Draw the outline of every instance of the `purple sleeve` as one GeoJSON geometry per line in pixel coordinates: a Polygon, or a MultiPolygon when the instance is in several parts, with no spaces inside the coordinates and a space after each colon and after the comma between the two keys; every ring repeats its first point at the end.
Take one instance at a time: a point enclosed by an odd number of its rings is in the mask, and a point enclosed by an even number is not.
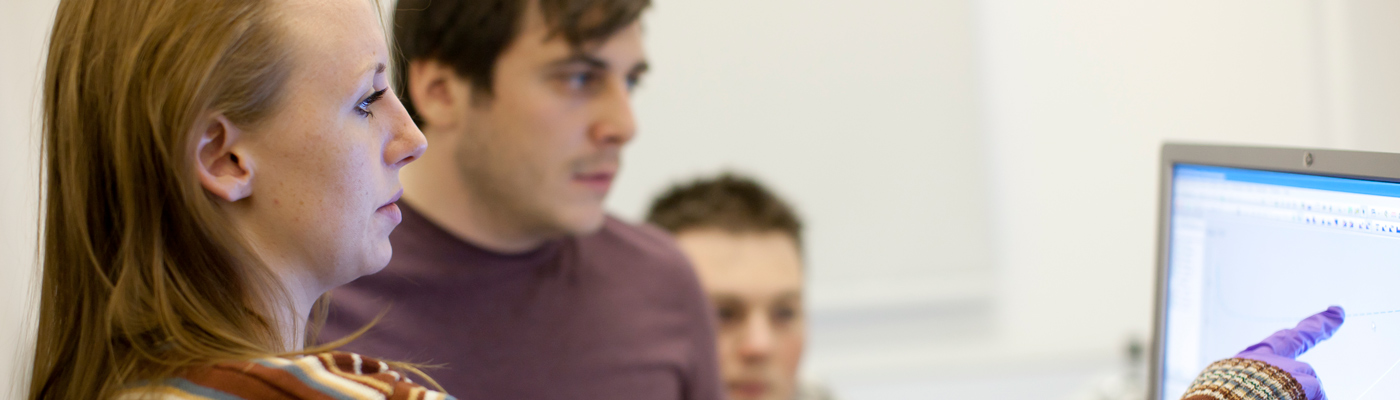
{"type": "Polygon", "coordinates": [[[664,279],[671,299],[678,307],[670,308],[671,312],[680,312],[684,322],[681,326],[686,337],[680,337],[678,343],[686,347],[681,354],[685,357],[680,398],[684,400],[725,400],[726,396],[721,378],[716,334],[717,320],[710,301],[694,268],[670,235],[656,226],[647,224],[627,225],[618,221],[618,225],[636,227],[627,231],[640,233],[634,237],[661,264],[666,266],[664,279]]]}
{"type": "Polygon", "coordinates": [[[715,315],[707,297],[701,288],[693,270],[686,263],[691,290],[686,291],[692,305],[688,310],[694,317],[689,319],[697,325],[692,329],[693,343],[688,383],[684,398],[688,400],[724,400],[724,393],[719,372],[720,368],[718,358],[715,315]]]}

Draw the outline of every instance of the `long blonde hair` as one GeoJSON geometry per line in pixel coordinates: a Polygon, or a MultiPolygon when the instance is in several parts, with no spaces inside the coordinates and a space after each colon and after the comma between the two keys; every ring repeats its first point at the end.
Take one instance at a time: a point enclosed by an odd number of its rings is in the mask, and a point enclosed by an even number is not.
{"type": "Polygon", "coordinates": [[[288,48],[269,0],[147,0],[139,1],[61,0],[52,32],[43,89],[43,160],[45,171],[43,250],[38,339],[29,399],[106,398],[138,381],[161,379],[184,367],[217,361],[247,359],[288,352],[271,316],[284,304],[285,293],[196,181],[193,171],[192,131],[200,119],[215,111],[239,126],[254,127],[275,112],[292,66],[288,48]]]}

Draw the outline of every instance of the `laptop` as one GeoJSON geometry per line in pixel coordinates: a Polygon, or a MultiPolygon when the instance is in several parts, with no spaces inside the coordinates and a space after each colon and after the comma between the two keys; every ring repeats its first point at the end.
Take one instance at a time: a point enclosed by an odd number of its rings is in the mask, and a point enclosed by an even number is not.
{"type": "Polygon", "coordinates": [[[1346,310],[1346,321],[1334,336],[1298,358],[1313,366],[1330,400],[1400,399],[1400,154],[1325,150],[1182,144],[1166,144],[1161,153],[1161,194],[1155,334],[1150,370],[1151,399],[1177,400],[1207,364],[1233,355],[1278,330],[1293,327],[1301,319],[1337,304],[1346,310]]]}

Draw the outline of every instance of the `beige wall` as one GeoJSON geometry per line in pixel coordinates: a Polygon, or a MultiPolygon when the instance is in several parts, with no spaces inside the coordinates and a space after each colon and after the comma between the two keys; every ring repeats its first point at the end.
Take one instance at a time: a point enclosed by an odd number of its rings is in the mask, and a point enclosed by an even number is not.
{"type": "Polygon", "coordinates": [[[1321,38],[1324,54],[1322,65],[1329,103],[1327,119],[1328,132],[1335,136],[1337,146],[1378,151],[1400,151],[1400,111],[1400,64],[1400,2],[1384,0],[1323,1],[1319,11],[1321,38]]]}
{"type": "Polygon", "coordinates": [[[651,198],[671,183],[727,168],[754,174],[794,202],[808,222],[806,245],[813,324],[811,374],[843,374],[868,362],[883,363],[899,348],[952,336],[987,335],[992,319],[988,312],[949,320],[936,311],[967,306],[989,307],[992,294],[991,236],[983,139],[979,136],[972,6],[964,0],[887,0],[856,2],[843,0],[658,0],[645,25],[652,72],[637,93],[636,104],[641,133],[624,157],[623,171],[608,206],[628,218],[639,219],[651,198]],[[937,334],[939,324],[968,327],[937,334]]]}
{"type": "Polygon", "coordinates": [[[1022,355],[1069,360],[1116,354],[1130,335],[1150,339],[1154,286],[1158,151],[1163,140],[1181,140],[1305,146],[1331,145],[1323,123],[1325,110],[1315,3],[1310,0],[1142,2],[1062,1],[987,1],[979,4],[984,103],[995,196],[999,315],[1004,350],[1022,355]]]}
{"type": "Polygon", "coordinates": [[[20,385],[18,377],[27,376],[29,361],[28,351],[32,348],[32,326],[27,323],[31,308],[29,285],[31,276],[35,270],[38,172],[37,151],[37,130],[32,123],[37,117],[36,96],[44,45],[56,0],[0,1],[0,43],[0,53],[5,61],[0,61],[0,189],[0,243],[0,389],[0,396],[16,396],[25,385],[20,385]]]}
{"type": "Polygon", "coordinates": [[[1116,352],[1127,336],[1150,337],[1155,253],[1158,151],[1163,141],[1196,141],[1400,151],[1400,28],[1400,4],[1388,1],[1338,1],[1286,0],[1143,2],[1060,0],[1056,1],[984,1],[978,3],[982,88],[994,197],[999,311],[1004,349],[1020,354],[1059,358],[1116,352]]]}

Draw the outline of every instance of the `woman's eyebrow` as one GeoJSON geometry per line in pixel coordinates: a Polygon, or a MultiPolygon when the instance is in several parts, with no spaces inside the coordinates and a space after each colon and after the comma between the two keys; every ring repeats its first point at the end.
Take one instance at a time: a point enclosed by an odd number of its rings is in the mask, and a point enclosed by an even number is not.
{"type": "Polygon", "coordinates": [[[371,91],[375,84],[375,76],[384,73],[387,69],[387,65],[382,62],[375,62],[363,70],[364,71],[355,81],[355,91],[347,96],[354,99],[357,102],[362,101],[368,94],[364,93],[365,88],[361,85],[365,84],[366,74],[369,81],[371,91]],[[372,74],[368,73],[373,70],[372,74]]]}
{"type": "Polygon", "coordinates": [[[384,73],[384,71],[390,68],[383,63],[376,62],[366,69],[364,70],[374,70],[374,74],[380,74],[384,73]]]}
{"type": "Polygon", "coordinates": [[[375,85],[376,76],[384,73],[387,69],[387,65],[382,62],[375,62],[374,64],[367,68],[365,70],[367,74],[361,76],[367,75],[370,80],[370,84],[371,86],[375,85]],[[373,71],[373,73],[368,73],[370,71],[373,71]]]}
{"type": "Polygon", "coordinates": [[[387,65],[385,63],[376,61],[367,68],[364,69],[365,72],[373,71],[373,75],[384,73],[387,69],[387,65]]]}

